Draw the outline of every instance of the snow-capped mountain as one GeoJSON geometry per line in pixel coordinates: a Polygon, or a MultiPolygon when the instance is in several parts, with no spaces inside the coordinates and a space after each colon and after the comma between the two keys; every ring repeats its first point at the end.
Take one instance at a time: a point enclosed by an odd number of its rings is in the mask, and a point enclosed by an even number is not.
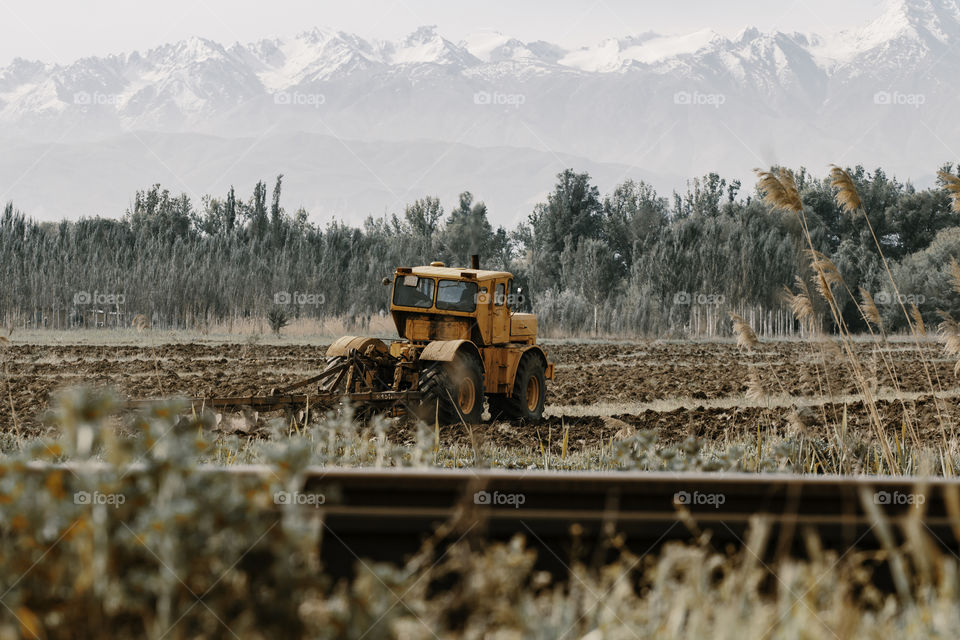
{"type": "MultiPolygon", "coordinates": [[[[544,42],[525,42],[506,33],[483,30],[454,43],[434,27],[423,27],[399,41],[385,42],[320,27],[292,36],[228,46],[198,37],[134,53],[78,60],[64,66],[17,59],[0,71],[0,138],[15,146],[48,145],[53,158],[61,145],[100,144],[143,131],[155,136],[191,135],[253,140],[276,154],[278,138],[295,147],[298,133],[327,136],[375,155],[378,142],[395,151],[397,142],[415,145],[443,143],[493,149],[509,147],[536,150],[547,164],[560,156],[624,167],[625,177],[659,176],[662,191],[681,186],[684,179],[709,171],[747,178],[751,167],[776,163],[816,168],[831,162],[877,166],[922,181],[946,161],[960,161],[960,127],[955,116],[960,65],[960,0],[891,0],[877,17],[854,30],[831,34],[764,32],[749,26],[733,37],[706,30],[677,35],[646,33],[612,38],[575,50],[544,42]]],[[[445,161],[443,154],[423,166],[423,189],[447,192],[455,187],[431,182],[436,165],[445,161]]],[[[508,205],[501,219],[521,216],[530,199],[550,185],[531,185],[530,197],[508,205]]],[[[471,176],[486,169],[465,163],[457,190],[471,188],[471,176]]],[[[42,194],[27,194],[12,185],[9,195],[21,202],[41,204],[42,194]]],[[[284,154],[256,161],[290,175],[284,154]]],[[[197,174],[196,167],[170,166],[181,177],[197,174]]],[[[233,168],[228,161],[222,168],[228,181],[233,168]]],[[[192,155],[169,160],[188,164],[192,155]]],[[[146,174],[135,188],[155,179],[146,174]]]]}
{"type": "Polygon", "coordinates": [[[952,0],[902,0],[888,3],[882,15],[864,27],[840,34],[836,37],[820,42],[814,49],[819,57],[828,63],[834,61],[840,66],[899,66],[920,60],[930,54],[943,55],[960,37],[960,6],[952,0]]]}

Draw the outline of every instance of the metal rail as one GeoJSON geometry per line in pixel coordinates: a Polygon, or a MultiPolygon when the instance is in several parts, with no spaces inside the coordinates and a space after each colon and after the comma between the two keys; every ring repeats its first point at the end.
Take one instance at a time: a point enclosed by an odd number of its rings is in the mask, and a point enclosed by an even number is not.
{"type": "Polygon", "coordinates": [[[686,541],[707,530],[714,548],[741,547],[752,520],[762,518],[771,526],[770,546],[760,554],[770,559],[785,554],[801,557],[806,554],[806,532],[815,532],[822,546],[842,554],[853,549],[879,549],[881,528],[889,527],[899,542],[909,517],[918,519],[933,545],[955,554],[960,548],[960,481],[941,479],[686,473],[586,473],[497,471],[316,470],[307,475],[304,492],[334,496],[321,507],[330,532],[324,547],[325,562],[337,573],[348,572],[357,556],[396,562],[415,550],[440,523],[455,523],[451,534],[505,540],[518,533],[539,551],[543,567],[561,573],[569,562],[574,523],[579,547],[595,558],[603,555],[612,533],[623,534],[627,546],[637,555],[655,551],[669,541],[686,541]]]}
{"type": "MultiPolygon", "coordinates": [[[[313,467],[304,472],[301,493],[324,498],[274,506],[278,519],[285,508],[318,510],[325,527],[322,554],[326,570],[335,575],[349,575],[359,558],[400,563],[445,524],[447,543],[459,539],[506,540],[519,533],[538,551],[541,567],[563,575],[575,546],[595,560],[606,557],[610,536],[621,533],[628,548],[638,554],[652,553],[670,541],[688,541],[705,531],[716,550],[741,547],[751,522],[760,517],[772,527],[767,549],[755,551],[767,560],[782,555],[806,556],[809,531],[816,534],[822,547],[839,552],[880,549],[880,533],[887,530],[899,544],[911,519],[935,547],[954,554],[960,549],[960,480],[931,478],[768,475],[709,473],[622,472],[557,472],[490,470],[350,469],[313,467]]],[[[200,467],[197,472],[214,475],[254,475],[268,479],[274,471],[268,466],[200,467]]],[[[105,468],[100,465],[67,465],[78,473],[105,468]]],[[[35,472],[52,466],[33,462],[27,467],[35,472]]],[[[125,471],[135,476],[137,467],[125,471]]]]}

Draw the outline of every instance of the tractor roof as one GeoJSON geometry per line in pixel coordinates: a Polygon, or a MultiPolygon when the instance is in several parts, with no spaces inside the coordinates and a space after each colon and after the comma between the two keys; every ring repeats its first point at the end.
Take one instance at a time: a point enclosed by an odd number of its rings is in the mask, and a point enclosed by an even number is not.
{"type": "Polygon", "coordinates": [[[403,268],[397,268],[398,273],[408,273],[419,276],[426,277],[436,277],[458,279],[464,278],[464,274],[472,274],[475,279],[480,280],[486,280],[496,278],[513,278],[512,273],[500,271],[481,270],[465,268],[424,266],[411,267],[408,272],[403,268]]]}

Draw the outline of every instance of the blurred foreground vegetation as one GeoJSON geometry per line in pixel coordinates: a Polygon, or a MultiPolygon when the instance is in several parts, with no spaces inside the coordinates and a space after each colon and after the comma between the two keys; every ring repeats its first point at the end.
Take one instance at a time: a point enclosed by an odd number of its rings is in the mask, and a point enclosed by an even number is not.
{"type": "Polygon", "coordinates": [[[384,422],[354,425],[349,411],[305,427],[276,422],[273,437],[251,441],[211,436],[212,414],[183,415],[184,405],[175,401],[158,404],[117,427],[117,398],[109,392],[76,389],[59,395],[47,419],[60,430],[57,438],[5,442],[0,468],[0,603],[0,638],[146,637],[151,638],[503,638],[764,637],[768,638],[951,637],[959,623],[960,564],[919,540],[912,541],[908,589],[896,597],[878,592],[870,577],[880,557],[822,552],[810,538],[810,561],[783,560],[770,567],[759,561],[770,532],[759,519],[740,550],[715,551],[706,536],[687,545],[670,545],[656,556],[633,557],[615,537],[609,543],[620,559],[606,567],[572,555],[569,578],[559,583],[534,568],[534,556],[519,537],[508,544],[478,546],[463,542],[439,553],[430,541],[404,567],[358,562],[356,579],[336,584],[325,575],[318,556],[324,529],[320,510],[275,503],[276,491],[297,491],[307,465],[390,466],[528,465],[537,468],[791,469],[803,464],[802,443],[783,441],[772,445],[738,449],[706,452],[693,440],[675,449],[659,447],[650,433],[626,434],[603,451],[586,451],[576,455],[442,448],[431,428],[423,426],[414,446],[390,444],[384,422]],[[264,463],[265,474],[227,474],[217,469],[243,462],[264,463]]]}

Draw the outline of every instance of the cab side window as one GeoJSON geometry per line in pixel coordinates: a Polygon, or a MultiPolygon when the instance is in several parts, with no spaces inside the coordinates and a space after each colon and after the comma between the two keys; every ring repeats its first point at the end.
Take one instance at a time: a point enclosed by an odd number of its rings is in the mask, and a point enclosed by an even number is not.
{"type": "Polygon", "coordinates": [[[506,302],[505,287],[505,283],[499,283],[496,285],[495,302],[496,306],[503,306],[506,302]]]}

